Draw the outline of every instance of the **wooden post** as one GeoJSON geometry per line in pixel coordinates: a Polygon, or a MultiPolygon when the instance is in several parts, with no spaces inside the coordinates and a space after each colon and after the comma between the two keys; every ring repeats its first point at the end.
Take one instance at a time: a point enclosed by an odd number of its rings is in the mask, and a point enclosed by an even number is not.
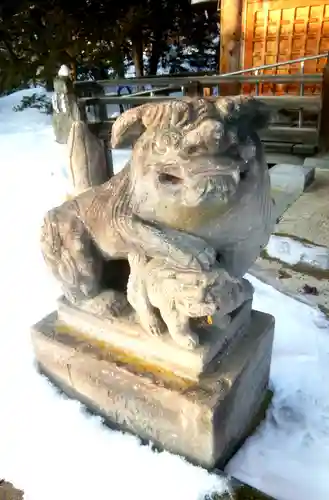
{"type": "Polygon", "coordinates": [[[211,97],[212,95],[212,87],[205,87],[203,90],[203,96],[206,97],[211,97]]]}
{"type": "MultiPolygon", "coordinates": [[[[109,118],[108,116],[106,104],[101,103],[94,105],[94,113],[95,121],[101,123],[107,122],[109,118]]],[[[107,141],[103,141],[103,145],[106,162],[108,175],[108,178],[110,178],[114,175],[113,166],[113,161],[112,150],[108,148],[107,141]]],[[[105,96],[105,92],[104,87],[96,82],[93,82],[91,89],[93,97],[100,97],[105,96]]]]}
{"type": "MultiPolygon", "coordinates": [[[[242,29],[242,14],[243,0],[221,0],[220,17],[220,74],[230,73],[241,69],[240,64],[241,41],[242,29]]],[[[220,85],[220,95],[235,95],[240,94],[241,87],[240,83],[229,83],[220,85]]]]}
{"type": "Polygon", "coordinates": [[[325,152],[329,151],[329,54],[328,54],[326,67],[324,67],[323,76],[322,90],[321,95],[321,111],[319,123],[319,147],[321,152],[325,152]]]}
{"type": "Polygon", "coordinates": [[[203,89],[201,84],[197,81],[194,81],[184,85],[184,95],[191,97],[194,97],[203,96],[203,89]]]}

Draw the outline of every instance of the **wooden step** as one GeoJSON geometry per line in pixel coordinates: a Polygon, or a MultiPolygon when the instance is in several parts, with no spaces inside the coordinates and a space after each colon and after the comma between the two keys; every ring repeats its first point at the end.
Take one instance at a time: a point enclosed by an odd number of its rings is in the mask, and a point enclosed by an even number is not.
{"type": "Polygon", "coordinates": [[[306,127],[301,128],[285,126],[272,126],[260,132],[260,137],[262,141],[272,141],[284,143],[306,144],[318,145],[318,131],[316,128],[306,127]]]}

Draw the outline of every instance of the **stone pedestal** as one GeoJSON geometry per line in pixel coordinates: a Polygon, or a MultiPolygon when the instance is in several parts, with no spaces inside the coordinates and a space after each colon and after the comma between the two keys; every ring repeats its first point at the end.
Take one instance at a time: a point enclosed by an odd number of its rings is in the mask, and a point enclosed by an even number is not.
{"type": "Polygon", "coordinates": [[[69,304],[63,296],[58,302],[57,331],[63,332],[72,331],[77,332],[87,338],[106,343],[111,351],[122,352],[128,357],[138,358],[143,365],[146,361],[148,366],[152,366],[155,371],[164,370],[184,378],[198,380],[200,376],[207,368],[216,355],[221,354],[231,348],[234,344],[247,330],[250,322],[251,314],[252,300],[248,300],[236,311],[231,316],[231,323],[223,329],[220,328],[220,320],[216,314],[212,317],[212,325],[207,324],[205,320],[200,324],[194,325],[194,329],[199,333],[200,346],[193,350],[187,350],[177,345],[167,332],[160,337],[151,336],[145,332],[136,320],[135,316],[130,308],[118,319],[111,317],[107,318],[86,312],[69,304]]]}
{"type": "Polygon", "coordinates": [[[11,483],[5,481],[0,479],[0,500],[23,500],[24,494],[25,493],[21,490],[16,489],[11,483]]]}
{"type": "MultiPolygon", "coordinates": [[[[144,439],[151,440],[155,445],[185,457],[192,462],[210,468],[216,465],[221,467],[230,459],[250,431],[250,427],[263,402],[267,389],[273,341],[274,319],[269,315],[253,310],[246,326],[228,349],[224,349],[212,358],[203,372],[194,380],[189,376],[185,376],[182,371],[174,373],[173,366],[155,363],[155,359],[146,361],[117,345],[110,347],[105,331],[96,337],[80,329],[65,325],[63,321],[64,308],[60,306],[59,313],[55,312],[46,317],[32,328],[32,336],[36,357],[42,371],[64,390],[80,400],[120,428],[134,433],[144,439]]],[[[113,322],[108,328],[116,332],[116,338],[120,338],[117,325],[113,322]]],[[[182,356],[188,354],[177,347],[175,366],[179,363],[179,350],[182,356]]],[[[202,359],[194,353],[189,353],[190,360],[202,359]]]]}

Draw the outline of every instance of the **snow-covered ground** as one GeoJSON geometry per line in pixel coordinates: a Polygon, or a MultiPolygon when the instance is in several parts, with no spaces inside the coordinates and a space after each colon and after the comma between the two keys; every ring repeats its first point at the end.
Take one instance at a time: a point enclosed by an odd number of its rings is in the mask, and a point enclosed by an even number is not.
{"type": "MultiPolygon", "coordinates": [[[[29,326],[53,309],[60,290],[45,268],[38,246],[39,230],[43,214],[47,209],[63,200],[69,186],[62,174],[65,167],[65,148],[54,142],[49,118],[34,109],[15,114],[11,107],[32,90],[17,93],[0,99],[0,155],[1,177],[0,218],[2,230],[2,243],[0,247],[0,260],[2,283],[0,325],[0,476],[25,490],[25,500],[126,499],[201,500],[206,492],[224,490],[225,486],[220,479],[167,453],[156,453],[146,446],[142,446],[137,438],[106,429],[99,418],[87,416],[80,404],[60,396],[49,383],[34,371],[29,326]]],[[[307,305],[286,296],[250,277],[256,289],[254,307],[274,315],[276,319],[275,340],[271,373],[271,385],[275,392],[273,402],[264,422],[227,466],[228,472],[281,500],[327,500],[329,496],[328,464],[329,458],[329,324],[323,315],[307,305]]],[[[128,155],[123,151],[115,154],[116,169],[120,169],[128,155]]]]}

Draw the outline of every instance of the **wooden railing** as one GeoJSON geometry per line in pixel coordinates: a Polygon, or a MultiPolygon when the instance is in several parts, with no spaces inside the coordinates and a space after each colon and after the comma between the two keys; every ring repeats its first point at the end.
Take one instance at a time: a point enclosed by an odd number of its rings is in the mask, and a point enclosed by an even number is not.
{"type": "Polygon", "coordinates": [[[271,85],[273,89],[272,94],[260,95],[255,91],[254,96],[268,104],[273,109],[273,117],[270,126],[260,134],[267,150],[278,152],[282,151],[305,155],[312,154],[319,150],[329,150],[329,66],[327,61],[323,74],[270,74],[248,75],[241,73],[233,75],[210,75],[164,76],[80,82],[71,82],[68,78],[58,77],[55,81],[54,108],[54,128],[58,142],[66,143],[72,121],[80,120],[88,124],[90,131],[103,143],[110,176],[112,172],[112,159],[109,145],[112,125],[118,114],[122,113],[125,109],[149,102],[179,99],[184,95],[201,96],[205,93],[212,95],[221,95],[221,86],[231,82],[237,83],[241,86],[254,85],[256,90],[261,85],[266,83],[271,85]],[[118,95],[118,86],[132,87],[130,95],[118,95]],[[304,89],[314,87],[314,94],[305,95],[304,89]],[[289,93],[292,83],[297,89],[294,95],[289,93]],[[277,95],[276,90],[279,85],[281,95],[277,95]],[[145,90],[146,85],[151,87],[145,90]]]}

